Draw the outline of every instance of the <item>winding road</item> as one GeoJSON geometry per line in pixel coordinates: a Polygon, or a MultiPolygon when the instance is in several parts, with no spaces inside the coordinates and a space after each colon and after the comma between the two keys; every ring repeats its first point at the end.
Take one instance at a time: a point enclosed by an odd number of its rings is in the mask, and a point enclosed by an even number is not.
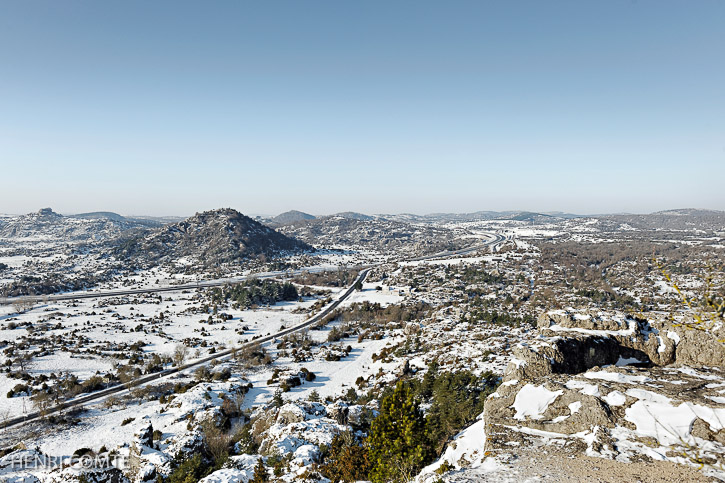
{"type": "MultiPolygon", "coordinates": [[[[202,366],[214,360],[226,359],[236,351],[255,344],[263,344],[280,337],[306,329],[328,315],[352,294],[357,284],[364,282],[371,268],[376,265],[363,267],[355,281],[342,295],[318,313],[298,325],[252,340],[234,348],[221,351],[187,364],[144,376],[126,384],[117,384],[96,392],[65,401],[42,412],[36,411],[0,422],[0,429],[6,429],[17,425],[30,423],[66,409],[77,409],[100,401],[112,395],[121,395],[133,389],[184,371],[202,366]]],[[[243,281],[253,278],[273,278],[291,274],[287,272],[271,272],[249,276],[167,287],[99,292],[81,292],[62,294],[41,299],[45,301],[69,300],[128,295],[212,287],[243,281]]],[[[431,255],[410,259],[406,261],[424,261],[472,253],[485,247],[495,247],[507,239],[499,234],[493,234],[490,240],[462,250],[446,251],[431,255]]],[[[310,270],[297,270],[291,273],[303,273],[310,270]]],[[[10,304],[15,299],[8,299],[10,304]]]]}

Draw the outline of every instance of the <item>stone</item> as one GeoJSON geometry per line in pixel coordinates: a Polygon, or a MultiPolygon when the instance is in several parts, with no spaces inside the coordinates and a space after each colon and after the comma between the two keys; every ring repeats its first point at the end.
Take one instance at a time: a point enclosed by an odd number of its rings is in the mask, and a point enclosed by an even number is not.
{"type": "Polygon", "coordinates": [[[687,329],[683,327],[677,327],[674,331],[679,338],[675,351],[675,359],[678,364],[698,366],[710,366],[725,367],[725,337],[725,333],[722,329],[709,331],[694,329],[687,329]]]}
{"type": "Polygon", "coordinates": [[[153,427],[150,422],[138,432],[135,437],[135,442],[139,445],[150,447],[154,446],[153,445],[153,427]]]}
{"type": "Polygon", "coordinates": [[[306,419],[306,414],[304,410],[295,404],[289,403],[281,407],[277,415],[276,423],[285,425],[303,421],[306,419]]]}

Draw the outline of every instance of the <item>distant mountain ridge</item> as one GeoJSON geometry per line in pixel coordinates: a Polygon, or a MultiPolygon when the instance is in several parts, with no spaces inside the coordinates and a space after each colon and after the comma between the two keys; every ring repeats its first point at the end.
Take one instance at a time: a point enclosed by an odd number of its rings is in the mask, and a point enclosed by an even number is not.
{"type": "Polygon", "coordinates": [[[315,216],[296,210],[292,210],[265,220],[268,225],[277,227],[305,221],[335,217],[362,221],[385,220],[407,223],[429,223],[452,222],[480,221],[500,219],[509,220],[532,221],[550,218],[555,219],[562,219],[583,218],[588,216],[556,211],[552,212],[508,211],[499,212],[495,211],[481,211],[470,213],[434,213],[422,215],[408,213],[394,214],[381,214],[369,215],[357,212],[341,212],[324,216],[315,216]]]}
{"type": "Polygon", "coordinates": [[[468,222],[496,220],[535,221],[541,221],[545,219],[563,219],[582,218],[586,216],[560,212],[540,212],[518,211],[505,211],[501,212],[491,211],[479,211],[471,213],[435,213],[423,215],[408,214],[388,215],[377,215],[377,217],[400,222],[417,223],[468,222]]]}
{"type": "Polygon", "coordinates": [[[725,230],[725,211],[693,209],[674,209],[643,215],[605,215],[595,217],[601,220],[623,224],[626,224],[634,228],[648,230],[690,230],[695,229],[720,231],[725,230]]]}
{"type": "Polygon", "coordinates": [[[316,216],[296,210],[292,210],[266,220],[265,223],[270,226],[276,228],[297,223],[328,218],[333,218],[353,220],[364,221],[371,221],[377,219],[378,217],[355,212],[342,212],[324,216],[316,216]]]}
{"type": "MultiPolygon", "coordinates": [[[[85,243],[106,242],[115,247],[120,239],[125,243],[149,236],[149,247],[159,254],[164,250],[152,243],[152,239],[170,238],[169,229],[184,232],[183,226],[191,220],[205,224],[210,222],[209,213],[237,213],[229,219],[244,220],[242,229],[227,242],[233,247],[220,259],[231,259],[235,249],[247,253],[264,253],[261,244],[254,241],[255,237],[245,237],[240,234],[246,230],[251,234],[268,227],[277,228],[290,235],[299,235],[307,242],[317,244],[316,235],[322,243],[330,243],[330,235],[321,227],[326,226],[340,235],[353,231],[359,234],[346,240],[379,238],[373,233],[387,221],[402,224],[426,224],[499,220],[507,220],[531,223],[559,223],[576,218],[598,219],[605,229],[617,229],[623,225],[646,230],[688,230],[695,229],[725,231],[725,211],[693,209],[674,209],[645,214],[606,214],[585,216],[559,212],[497,211],[481,211],[470,213],[436,213],[424,215],[409,214],[385,215],[369,215],[353,212],[344,212],[321,217],[295,210],[288,211],[266,221],[266,227],[234,210],[214,210],[180,221],[173,217],[160,218],[136,216],[128,217],[112,212],[99,211],[65,216],[46,208],[35,212],[18,216],[0,215],[0,239],[61,240],[71,243],[85,243]],[[378,222],[376,227],[365,228],[366,224],[378,222]],[[369,231],[369,237],[361,234],[369,231]]],[[[297,247],[294,242],[269,234],[270,253],[297,247]]],[[[390,225],[398,240],[403,240],[407,231],[398,225],[390,225]]],[[[207,239],[214,240],[212,229],[208,228],[207,239]]],[[[222,222],[217,228],[230,231],[222,222]]],[[[194,252],[190,246],[181,252],[194,252]]]]}

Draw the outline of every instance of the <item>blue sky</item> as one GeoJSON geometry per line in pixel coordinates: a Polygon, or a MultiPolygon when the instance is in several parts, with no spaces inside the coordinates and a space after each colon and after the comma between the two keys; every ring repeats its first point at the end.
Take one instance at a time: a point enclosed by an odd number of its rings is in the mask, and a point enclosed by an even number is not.
{"type": "Polygon", "coordinates": [[[682,207],[725,208],[725,1],[483,1],[387,1],[153,2],[4,1],[0,10],[0,213],[22,213],[48,206],[65,213],[106,210],[128,214],[183,215],[228,205],[249,214],[275,214],[292,208],[318,214],[350,210],[373,213],[499,210],[566,211],[578,213],[643,212],[682,207]]]}

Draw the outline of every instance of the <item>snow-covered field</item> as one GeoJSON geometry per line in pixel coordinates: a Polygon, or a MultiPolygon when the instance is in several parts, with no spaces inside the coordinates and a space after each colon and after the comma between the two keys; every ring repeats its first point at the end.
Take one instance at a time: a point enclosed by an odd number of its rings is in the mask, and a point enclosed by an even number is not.
{"type": "MultiPolygon", "coordinates": [[[[27,451],[68,458],[80,448],[117,450],[122,456],[136,452],[139,435],[151,428],[158,432],[151,444],[142,444],[140,459],[166,476],[182,447],[191,448],[205,422],[226,420],[231,434],[251,418],[265,454],[287,458],[281,481],[294,481],[314,466],[336,433],[351,432],[359,440],[365,436],[347,420],[374,416],[383,390],[406,378],[420,378],[433,365],[443,372],[469,372],[477,376],[489,375],[498,383],[508,367],[524,364],[512,356],[513,349],[544,340],[534,327],[536,314],[560,292],[545,292],[565,286],[566,296],[556,300],[561,314],[575,311],[573,289],[557,262],[539,268],[542,243],[575,242],[600,243],[638,234],[630,224],[607,232],[595,218],[551,222],[500,220],[445,223],[461,242],[479,243],[496,231],[507,238],[494,249],[430,260],[404,261],[405,249],[392,253],[332,244],[315,253],[286,257],[285,264],[264,263],[214,275],[223,278],[274,270],[281,278],[302,266],[313,273],[377,263],[366,282],[338,307],[343,314],[356,313],[359,318],[340,316],[290,337],[279,337],[263,345],[259,354],[233,355],[211,363],[207,374],[190,369],[97,402],[57,420],[15,426],[0,433],[0,448],[23,442],[27,451]],[[228,413],[231,400],[239,411],[228,413]]],[[[123,370],[158,371],[198,360],[301,323],[343,294],[345,286],[296,285],[303,298],[247,308],[211,301],[211,289],[199,288],[140,295],[41,303],[20,314],[14,305],[0,305],[0,371],[0,421],[29,413],[40,407],[30,396],[75,377],[78,386],[95,379],[115,383],[123,370]]],[[[666,383],[645,374],[624,371],[640,359],[623,357],[609,367],[588,370],[555,387],[515,380],[501,384],[499,391],[521,386],[509,405],[513,430],[524,442],[533,437],[545,448],[581,446],[583,455],[617,459],[594,448],[604,432],[593,428],[573,435],[525,427],[524,422],[545,422],[564,393],[599,398],[627,422],[612,429],[610,436],[621,446],[619,460],[644,458],[689,465],[667,451],[682,441],[713,451],[718,450],[693,429],[696,419],[708,422],[711,431],[723,433],[725,389],[713,386],[705,401],[685,401],[656,393],[657,385],[676,386],[694,378],[711,385],[725,384],[718,375],[709,380],[701,370],[684,367],[666,383]]],[[[518,481],[506,474],[516,467],[505,453],[488,454],[484,414],[451,438],[436,461],[423,469],[416,481],[518,481]]],[[[52,251],[53,240],[22,238],[21,242],[33,250],[0,252],[0,261],[9,267],[5,280],[72,262],[78,275],[102,269],[102,259],[52,251]]],[[[173,286],[208,279],[214,273],[193,270],[194,259],[185,256],[168,264],[102,279],[91,291],[173,286]]],[[[675,297],[670,284],[654,273],[641,286],[622,282],[612,290],[640,302],[643,297],[675,297]]],[[[211,482],[248,481],[260,455],[234,454],[227,466],[202,481],[211,482]]],[[[550,324],[555,339],[582,336],[634,336],[634,325],[607,331],[550,324]]],[[[582,413],[582,402],[567,402],[550,422],[559,425],[582,413]]],[[[685,273],[679,279],[690,294],[700,288],[695,278],[685,273]]],[[[68,473],[42,471],[30,473],[66,482],[68,473]]],[[[669,344],[676,339],[664,331],[654,337],[669,344]]],[[[709,237],[700,242],[716,248],[722,239],[709,237]]],[[[511,452],[525,449],[512,437],[511,452]]],[[[14,474],[5,467],[1,456],[0,476],[14,474]]],[[[635,266],[627,260],[616,268],[635,266]]]]}

